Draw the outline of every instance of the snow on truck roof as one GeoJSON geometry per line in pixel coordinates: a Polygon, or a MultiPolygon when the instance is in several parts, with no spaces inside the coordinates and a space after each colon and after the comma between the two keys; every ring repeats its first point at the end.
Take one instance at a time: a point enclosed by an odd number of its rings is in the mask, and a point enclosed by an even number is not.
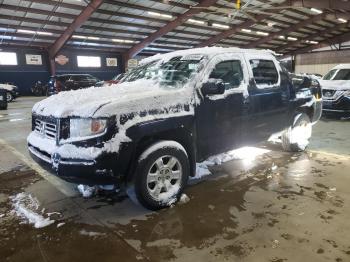
{"type": "Polygon", "coordinates": [[[162,59],[163,60],[167,61],[174,57],[179,56],[198,55],[202,55],[213,56],[219,54],[229,53],[232,52],[240,53],[261,54],[268,54],[275,55],[274,51],[270,50],[247,49],[243,49],[234,47],[227,48],[223,47],[206,47],[202,48],[196,48],[176,51],[164,54],[157,54],[153,56],[146,58],[142,59],[140,62],[141,65],[150,63],[150,62],[162,59]]]}
{"type": "Polygon", "coordinates": [[[350,69],[350,64],[340,64],[336,66],[332,69],[334,70],[335,69],[350,69]]]}

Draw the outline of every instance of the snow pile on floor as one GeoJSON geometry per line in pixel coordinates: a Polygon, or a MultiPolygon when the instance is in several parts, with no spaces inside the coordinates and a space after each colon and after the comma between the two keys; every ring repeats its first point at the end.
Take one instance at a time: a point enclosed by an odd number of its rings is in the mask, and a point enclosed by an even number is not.
{"type": "Polygon", "coordinates": [[[190,199],[187,195],[183,193],[180,198],[179,201],[180,204],[185,204],[189,202],[190,200],[190,199]]]}
{"type": "Polygon", "coordinates": [[[12,212],[23,220],[24,224],[25,223],[33,224],[35,228],[40,228],[45,227],[54,223],[55,221],[56,220],[51,220],[49,217],[45,218],[43,216],[39,210],[39,202],[36,198],[29,194],[25,193],[18,193],[17,195],[10,197],[14,210],[12,212]]]}
{"type": "Polygon", "coordinates": [[[97,188],[96,186],[89,187],[91,186],[81,184],[77,186],[77,188],[84,198],[88,198],[92,197],[96,192],[97,188]]]}
{"type": "Polygon", "coordinates": [[[270,150],[254,147],[244,147],[237,149],[233,150],[220,154],[209,157],[208,159],[202,162],[196,164],[196,176],[191,179],[199,179],[203,177],[211,174],[211,173],[209,169],[210,166],[219,165],[226,162],[233,160],[253,160],[257,157],[266,153],[270,152],[270,150]]]}

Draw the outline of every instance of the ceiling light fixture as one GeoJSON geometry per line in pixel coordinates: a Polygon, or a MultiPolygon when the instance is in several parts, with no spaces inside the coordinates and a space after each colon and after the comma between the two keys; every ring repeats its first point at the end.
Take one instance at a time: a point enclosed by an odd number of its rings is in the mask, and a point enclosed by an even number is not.
{"type": "Polygon", "coordinates": [[[259,35],[268,36],[269,34],[269,33],[258,31],[255,33],[259,35]]]}
{"type": "Polygon", "coordinates": [[[310,10],[315,13],[320,14],[324,13],[323,12],[323,11],[315,8],[311,8],[310,10]]]}
{"type": "Polygon", "coordinates": [[[297,41],[298,39],[294,37],[287,37],[288,40],[293,41],[297,41]]]}
{"type": "Polygon", "coordinates": [[[84,36],[78,35],[73,35],[72,38],[81,39],[85,39],[88,37],[84,36]]]}
{"type": "Polygon", "coordinates": [[[205,24],[205,22],[200,20],[190,19],[188,19],[188,22],[193,23],[200,24],[204,25],[202,24],[205,24]]]}
{"type": "Polygon", "coordinates": [[[167,18],[171,18],[174,16],[171,15],[158,13],[156,12],[148,11],[148,14],[151,15],[161,17],[167,18]]]}
{"type": "Polygon", "coordinates": [[[133,40],[129,40],[117,39],[112,39],[113,42],[124,43],[134,43],[134,41],[133,40]]]}
{"type": "Polygon", "coordinates": [[[249,29],[242,29],[241,31],[243,32],[250,33],[253,31],[249,29]]]}
{"type": "Polygon", "coordinates": [[[48,32],[36,31],[30,30],[18,29],[17,32],[20,33],[31,34],[46,35],[52,35],[52,33],[48,32]]]}
{"type": "Polygon", "coordinates": [[[98,37],[89,36],[88,38],[87,36],[87,39],[94,40],[100,40],[100,38],[98,37]]]}
{"type": "Polygon", "coordinates": [[[348,21],[346,19],[342,18],[340,18],[336,19],[342,23],[346,23],[348,21]]]}
{"type": "Polygon", "coordinates": [[[231,28],[227,25],[220,24],[216,23],[213,23],[212,26],[215,27],[220,28],[227,29],[231,28]]]}
{"type": "Polygon", "coordinates": [[[285,36],[281,36],[283,35],[279,36],[279,39],[285,39],[285,36]]]}

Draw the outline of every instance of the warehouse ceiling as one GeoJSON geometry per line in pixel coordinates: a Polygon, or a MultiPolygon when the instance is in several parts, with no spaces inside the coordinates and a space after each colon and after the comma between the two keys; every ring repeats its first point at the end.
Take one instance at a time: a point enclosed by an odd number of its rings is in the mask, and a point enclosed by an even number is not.
{"type": "Polygon", "coordinates": [[[326,46],[331,46],[350,40],[349,18],[350,2],[341,0],[246,0],[237,5],[237,1],[214,0],[191,1],[163,0],[165,1],[111,0],[100,1],[68,0],[0,0],[0,46],[30,46],[48,49],[57,47],[56,51],[63,46],[82,49],[111,51],[127,53],[129,57],[139,54],[149,55],[156,53],[163,53],[176,50],[211,45],[230,47],[258,48],[271,49],[282,54],[292,54],[298,52],[306,52],[326,46]]]}

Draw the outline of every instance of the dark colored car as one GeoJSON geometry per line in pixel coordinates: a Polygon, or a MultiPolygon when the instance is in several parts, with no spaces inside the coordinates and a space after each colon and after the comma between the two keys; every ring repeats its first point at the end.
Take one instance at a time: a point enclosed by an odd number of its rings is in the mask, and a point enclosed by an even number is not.
{"type": "Polygon", "coordinates": [[[122,73],[114,77],[110,80],[108,80],[102,81],[101,85],[106,86],[110,86],[114,84],[118,84],[125,75],[126,74],[122,73]]]}
{"type": "Polygon", "coordinates": [[[330,115],[346,116],[350,115],[350,64],[340,64],[327,73],[320,82],[322,87],[323,93],[323,112],[330,115]]]}
{"type": "Polygon", "coordinates": [[[0,110],[6,110],[8,106],[7,99],[7,90],[3,89],[0,88],[0,110]]]}
{"type": "Polygon", "coordinates": [[[5,84],[0,83],[0,88],[6,90],[7,92],[7,102],[11,102],[20,95],[19,90],[17,86],[11,83],[3,83],[5,84]]]}
{"type": "Polygon", "coordinates": [[[302,151],[307,147],[311,136],[312,126],[321,116],[322,106],[321,89],[318,82],[306,77],[294,86],[288,74],[270,52],[232,48],[217,48],[213,47],[179,51],[147,58],[136,68],[127,74],[117,88],[102,87],[98,93],[98,101],[94,90],[78,91],[73,94],[65,93],[45,99],[33,106],[32,131],[28,137],[28,148],[33,158],[61,178],[71,182],[93,185],[102,185],[113,184],[121,187],[132,184],[138,199],[146,208],[157,209],[165,207],[179,199],[189,177],[196,175],[196,163],[205,160],[207,157],[233,149],[266,140],[273,134],[280,132],[283,149],[290,151],[302,151]]]}
{"type": "Polygon", "coordinates": [[[55,94],[56,94],[62,91],[74,90],[86,88],[94,86],[100,86],[96,83],[98,83],[101,81],[99,79],[91,75],[87,74],[65,74],[63,75],[52,76],[48,83],[47,95],[49,96],[55,94]]]}

